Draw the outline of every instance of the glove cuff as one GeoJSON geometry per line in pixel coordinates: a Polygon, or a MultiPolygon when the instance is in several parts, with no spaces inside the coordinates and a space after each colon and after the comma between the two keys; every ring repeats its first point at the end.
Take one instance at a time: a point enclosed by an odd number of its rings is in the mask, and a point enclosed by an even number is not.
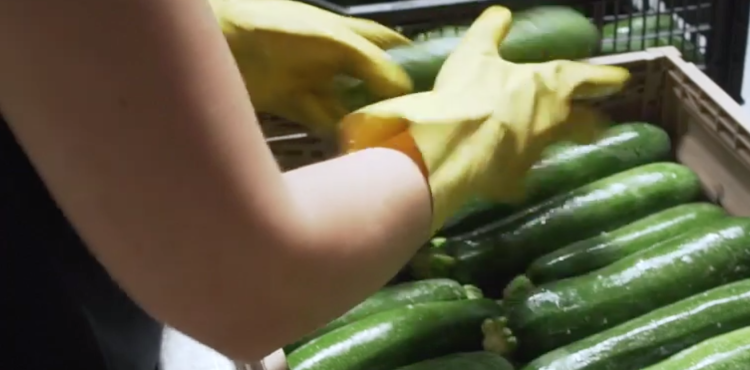
{"type": "MultiPolygon", "coordinates": [[[[465,179],[451,176],[445,181],[441,180],[441,175],[438,173],[431,174],[422,153],[410,132],[406,131],[383,143],[382,147],[396,150],[408,156],[419,168],[427,184],[431,194],[431,200],[432,218],[430,232],[432,236],[443,226],[445,222],[468,198],[468,192],[462,189],[467,187],[468,183],[465,179]]],[[[436,173],[440,169],[434,169],[436,173]]]]}
{"type": "Polygon", "coordinates": [[[405,154],[418,166],[427,184],[431,194],[431,199],[432,219],[431,223],[430,234],[433,235],[439,230],[450,215],[450,213],[459,207],[452,204],[457,200],[454,196],[453,192],[448,189],[434,189],[430,174],[423,156],[414,139],[410,133],[406,131],[383,143],[382,147],[395,150],[405,154]]]}

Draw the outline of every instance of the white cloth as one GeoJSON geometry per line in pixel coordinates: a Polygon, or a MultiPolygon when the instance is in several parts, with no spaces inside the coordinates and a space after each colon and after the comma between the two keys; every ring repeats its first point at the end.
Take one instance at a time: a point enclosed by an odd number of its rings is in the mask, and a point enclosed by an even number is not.
{"type": "Polygon", "coordinates": [[[233,361],[208,347],[172,328],[168,327],[164,329],[161,359],[161,370],[240,370],[233,361]]]}
{"type": "Polygon", "coordinates": [[[166,327],[164,331],[161,358],[161,370],[287,370],[285,353],[280,349],[258,362],[251,364],[243,364],[233,361],[207,346],[172,328],[166,327]]]}

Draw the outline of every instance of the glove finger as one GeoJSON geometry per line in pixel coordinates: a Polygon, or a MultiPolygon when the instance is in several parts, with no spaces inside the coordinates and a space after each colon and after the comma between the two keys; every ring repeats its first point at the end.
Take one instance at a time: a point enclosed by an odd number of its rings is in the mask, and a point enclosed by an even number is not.
{"type": "Polygon", "coordinates": [[[491,6],[484,11],[472,24],[466,32],[460,43],[453,54],[460,55],[464,54],[494,56],[500,57],[498,47],[508,33],[510,29],[512,18],[511,12],[507,8],[500,6],[491,6]]]}
{"type": "Polygon", "coordinates": [[[343,72],[352,77],[362,80],[374,96],[385,99],[403,95],[410,93],[413,87],[411,79],[402,67],[392,61],[385,51],[358,34],[352,33],[341,38],[343,48],[341,61],[343,72]]]}
{"type": "Polygon", "coordinates": [[[411,40],[396,31],[374,21],[358,18],[349,17],[351,18],[343,18],[346,25],[348,27],[357,34],[363,37],[378,47],[385,50],[395,47],[410,44],[411,40]]]}
{"type": "Polygon", "coordinates": [[[592,65],[587,63],[568,61],[556,61],[548,63],[551,69],[547,70],[553,74],[554,81],[558,81],[558,91],[568,91],[571,97],[575,99],[588,99],[605,97],[618,92],[622,89],[630,77],[630,72],[626,69],[621,67],[592,65]]]}

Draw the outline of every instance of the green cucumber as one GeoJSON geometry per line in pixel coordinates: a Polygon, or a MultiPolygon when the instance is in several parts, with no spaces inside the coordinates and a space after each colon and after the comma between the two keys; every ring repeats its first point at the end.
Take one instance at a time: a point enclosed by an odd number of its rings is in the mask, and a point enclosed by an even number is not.
{"type": "Polygon", "coordinates": [[[513,370],[511,363],[502,356],[492,352],[482,351],[477,352],[457,353],[445,356],[427,360],[410,365],[398,368],[397,370],[513,370]]]}
{"type": "Polygon", "coordinates": [[[609,54],[640,50],[650,47],[659,46],[659,39],[672,32],[678,31],[678,27],[671,15],[665,14],[659,15],[652,15],[619,20],[607,24],[602,27],[601,36],[602,36],[600,53],[604,55],[609,54]]]}
{"type": "MultiPolygon", "coordinates": [[[[551,351],[529,363],[523,370],[639,370],[646,366],[656,363],[667,357],[704,340],[745,326],[750,325],[750,278],[715,288],[652,311],[636,318],[578,341],[551,351]]],[[[647,370],[693,370],[687,366],[665,367],[656,366],[647,370]]]]}
{"type": "Polygon", "coordinates": [[[439,277],[450,277],[460,282],[478,285],[483,289],[492,289],[520,273],[535,259],[575,241],[614,229],[658,211],[691,201],[701,193],[701,186],[697,175],[687,167],[673,163],[659,162],[638,167],[613,175],[551,198],[502,220],[487,225],[461,237],[449,239],[438,248],[426,248],[419,252],[411,262],[413,275],[418,278],[439,277]]]}
{"type": "Polygon", "coordinates": [[[462,37],[470,27],[469,25],[447,25],[439,28],[433,29],[423,32],[416,34],[412,39],[417,42],[422,42],[436,39],[440,39],[452,37],[462,37]]]}
{"type": "Polygon", "coordinates": [[[602,29],[602,37],[600,54],[604,55],[632,51],[637,51],[659,46],[674,46],[681,51],[685,60],[697,63],[704,63],[704,57],[694,43],[686,39],[683,31],[669,14],[659,14],[621,20],[607,24],[602,29]]]}
{"type": "Polygon", "coordinates": [[[750,366],[750,327],[746,327],[709,339],[681,352],[666,360],[658,364],[649,367],[643,370],[747,370],[750,366]]]}
{"type": "Polygon", "coordinates": [[[485,224],[511,215],[515,210],[514,206],[505,204],[492,202],[479,197],[474,197],[461,207],[454,215],[450,217],[436,235],[439,237],[450,237],[462,234],[462,233],[469,232],[485,224]]]}
{"type": "Polygon", "coordinates": [[[668,159],[671,153],[671,141],[667,132],[658,126],[640,122],[633,122],[614,125],[606,130],[600,137],[591,144],[585,145],[572,145],[568,142],[561,145],[554,145],[545,151],[547,155],[534,165],[527,176],[527,206],[549,198],[560,193],[571,190],[597,180],[638,166],[668,159]]]}
{"type": "Polygon", "coordinates": [[[403,283],[383,288],[341,316],[333,320],[323,327],[304,337],[298,341],[285,347],[285,352],[289,353],[305,343],[328,332],[374,314],[410,304],[478,298],[482,297],[481,290],[471,286],[463,286],[455,281],[447,279],[431,279],[419,281],[403,283]]]}
{"type": "Polygon", "coordinates": [[[683,37],[675,37],[671,38],[667,37],[659,37],[658,46],[674,46],[680,51],[683,59],[689,62],[694,63],[701,64],[705,63],[705,55],[695,43],[687,40],[683,37]]]}
{"type": "Polygon", "coordinates": [[[456,352],[481,350],[485,336],[482,331],[484,321],[499,317],[503,314],[503,310],[497,302],[487,299],[474,299],[457,301],[425,303],[405,306],[366,317],[323,335],[309,342],[287,356],[287,361],[291,370],[389,370],[439,356],[456,352]]]}
{"type": "Polygon", "coordinates": [[[513,13],[512,28],[500,46],[500,55],[506,60],[516,63],[536,63],[562,59],[581,59],[593,56],[600,41],[600,32],[592,22],[582,14],[570,7],[549,5],[547,6],[540,6],[513,13]]]}
{"type": "Polygon", "coordinates": [[[622,37],[630,35],[637,35],[643,33],[650,33],[665,32],[678,28],[671,14],[652,14],[638,17],[635,16],[608,23],[603,26],[601,32],[603,38],[613,38],[616,34],[622,37]]]}
{"type": "Polygon", "coordinates": [[[513,206],[501,204],[493,205],[487,201],[475,200],[464,210],[449,221],[437,235],[449,237],[472,231],[485,224],[511,215],[514,210],[518,210],[563,192],[571,190],[588,183],[631,168],[657,161],[665,160],[670,156],[671,144],[668,134],[660,127],[646,123],[635,122],[615,125],[605,130],[600,137],[591,144],[581,145],[565,142],[558,143],[549,147],[543,152],[542,157],[528,172],[526,189],[527,199],[522,206],[513,206]]]}
{"type": "Polygon", "coordinates": [[[579,241],[536,259],[528,268],[526,274],[533,282],[538,284],[584,274],[607,265],[636,252],[646,249],[659,242],[672,238],[708,221],[726,216],[726,212],[721,207],[708,203],[691,203],[673,207],[638,220],[613,231],[579,241]]]}
{"type": "MultiPolygon", "coordinates": [[[[586,17],[569,7],[557,6],[542,6],[514,13],[512,27],[508,35],[499,48],[501,56],[512,62],[521,63],[541,62],[558,59],[579,59],[592,56],[599,42],[599,31],[586,17]]],[[[460,42],[462,34],[460,31],[454,36],[414,42],[410,45],[398,47],[386,50],[391,59],[403,67],[412,79],[414,92],[431,91],[435,79],[443,63],[460,42]]],[[[377,102],[380,98],[373,96],[362,81],[353,79],[341,78],[338,88],[341,100],[348,109],[353,110],[377,102]]]]}
{"type": "Polygon", "coordinates": [[[510,327],[521,343],[533,343],[533,346],[524,346],[520,354],[521,358],[527,359],[609,328],[658,308],[718,286],[750,276],[750,218],[726,217],[710,221],[700,227],[695,227],[683,234],[620,260],[608,266],[581,276],[561,280],[541,285],[522,297],[506,297],[504,303],[510,327]]]}

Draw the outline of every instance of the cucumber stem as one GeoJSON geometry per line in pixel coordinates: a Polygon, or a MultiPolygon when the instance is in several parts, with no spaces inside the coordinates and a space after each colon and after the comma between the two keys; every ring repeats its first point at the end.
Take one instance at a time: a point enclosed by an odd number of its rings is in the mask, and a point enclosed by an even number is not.
{"type": "Polygon", "coordinates": [[[481,327],[484,336],[483,345],[484,350],[506,356],[515,351],[517,344],[517,340],[510,329],[507,326],[507,317],[499,317],[487,319],[483,322],[481,327]]]}
{"type": "Polygon", "coordinates": [[[519,275],[512,280],[505,288],[503,292],[503,296],[506,301],[511,302],[516,300],[523,299],[527,295],[533,290],[535,289],[535,286],[531,280],[525,275],[519,275]]]}
{"type": "Polygon", "coordinates": [[[428,250],[424,250],[417,253],[412,259],[410,263],[410,267],[412,271],[413,276],[418,279],[441,278],[451,278],[453,267],[456,263],[454,258],[446,254],[428,250]]]}
{"type": "Polygon", "coordinates": [[[447,240],[446,238],[442,237],[433,237],[429,243],[429,247],[432,248],[438,248],[442,246],[447,240]]]}
{"type": "Polygon", "coordinates": [[[473,285],[468,285],[468,284],[463,286],[464,289],[466,294],[466,298],[469,299],[477,299],[484,298],[484,295],[481,289],[473,285]]]}

